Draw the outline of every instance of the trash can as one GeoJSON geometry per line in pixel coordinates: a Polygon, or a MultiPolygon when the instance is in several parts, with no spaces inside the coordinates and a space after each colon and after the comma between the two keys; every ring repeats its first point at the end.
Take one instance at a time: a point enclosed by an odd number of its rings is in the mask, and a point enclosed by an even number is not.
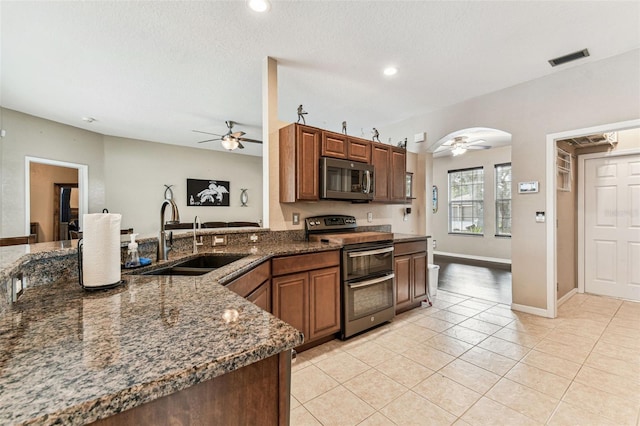
{"type": "Polygon", "coordinates": [[[438,284],[438,277],[440,266],[433,264],[428,264],[429,277],[429,295],[431,299],[436,296],[438,284]]]}

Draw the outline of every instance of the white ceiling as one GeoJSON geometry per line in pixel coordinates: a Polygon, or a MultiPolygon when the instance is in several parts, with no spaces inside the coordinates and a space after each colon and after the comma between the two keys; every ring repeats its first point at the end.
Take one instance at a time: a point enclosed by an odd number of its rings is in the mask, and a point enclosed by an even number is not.
{"type": "MultiPolygon", "coordinates": [[[[640,47],[640,1],[614,1],[460,1],[274,1],[270,12],[261,15],[248,9],[244,1],[144,2],[140,1],[0,2],[2,48],[0,97],[1,106],[105,134],[210,149],[221,149],[218,143],[196,144],[202,137],[191,129],[225,134],[225,119],[239,122],[234,130],[245,130],[249,138],[261,139],[261,75],[265,56],[279,60],[279,119],[294,122],[298,104],[304,104],[308,124],[340,131],[340,122],[347,120],[349,134],[370,138],[370,131],[422,113],[592,61],[599,60],[640,47]],[[591,57],[552,69],[546,60],[588,47],[591,57]],[[392,78],[382,76],[382,67],[395,64],[400,72],[392,78]],[[89,125],[80,119],[86,115],[97,119],[89,125]]],[[[260,156],[260,145],[246,143],[246,153],[260,156]]]]}

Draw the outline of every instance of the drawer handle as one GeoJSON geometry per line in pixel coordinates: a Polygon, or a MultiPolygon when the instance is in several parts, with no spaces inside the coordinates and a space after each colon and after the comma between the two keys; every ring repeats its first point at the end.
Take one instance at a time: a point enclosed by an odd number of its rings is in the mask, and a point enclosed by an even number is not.
{"type": "Polygon", "coordinates": [[[380,283],[386,281],[395,277],[395,274],[389,274],[382,277],[377,278],[369,280],[358,282],[359,283],[349,284],[349,288],[354,289],[369,286],[380,283]]]}
{"type": "Polygon", "coordinates": [[[394,251],[394,247],[386,247],[388,248],[383,248],[374,250],[370,250],[357,252],[349,252],[348,255],[351,258],[380,254],[392,252],[394,251]]]}

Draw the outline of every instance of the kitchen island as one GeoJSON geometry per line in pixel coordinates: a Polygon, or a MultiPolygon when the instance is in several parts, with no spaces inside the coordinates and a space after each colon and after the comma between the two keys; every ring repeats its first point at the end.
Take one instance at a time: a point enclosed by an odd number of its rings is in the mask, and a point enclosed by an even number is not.
{"type": "MultiPolygon", "coordinates": [[[[274,423],[260,409],[262,402],[251,390],[262,392],[259,385],[264,384],[276,404],[277,423],[284,424],[288,421],[290,350],[304,341],[302,333],[219,284],[227,282],[274,256],[332,250],[339,246],[323,243],[280,242],[273,244],[228,246],[215,252],[246,254],[245,258],[201,276],[159,276],[123,275],[127,282],[124,286],[107,291],[87,292],[80,287],[76,278],[61,279],[45,285],[29,286],[17,303],[3,307],[0,316],[0,424],[84,424],[110,418],[118,424],[124,424],[123,416],[156,404],[160,409],[140,412],[147,422],[217,423],[235,419],[234,423],[250,423],[254,414],[261,424],[274,423]],[[189,404],[206,403],[224,397],[245,403],[207,408],[189,404]],[[230,387],[216,393],[216,381],[230,387]],[[181,392],[198,391],[198,397],[181,392]],[[206,419],[206,411],[216,417],[206,419]],[[254,370],[244,374],[246,368],[254,370]],[[162,399],[175,397],[172,401],[162,399]]],[[[28,268],[29,262],[55,265],[59,258],[73,258],[77,242],[1,249],[0,276],[4,282],[19,268],[28,268]]],[[[31,281],[40,272],[46,274],[46,267],[40,266],[42,270],[31,275],[31,281]]]]}

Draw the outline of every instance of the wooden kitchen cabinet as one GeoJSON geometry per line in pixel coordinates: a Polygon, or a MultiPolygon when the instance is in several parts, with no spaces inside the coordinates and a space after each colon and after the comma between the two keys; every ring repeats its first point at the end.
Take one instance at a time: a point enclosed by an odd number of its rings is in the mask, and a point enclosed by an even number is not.
{"type": "Polygon", "coordinates": [[[363,139],[348,137],[347,135],[324,131],[323,130],[322,135],[321,156],[336,158],[341,159],[346,159],[370,164],[371,160],[371,142],[363,139]]]}
{"type": "Polygon", "coordinates": [[[340,251],[335,251],[315,253],[274,258],[272,264],[273,277],[272,282],[272,306],[274,315],[301,331],[305,336],[305,344],[336,333],[340,330],[341,322],[340,295],[340,251]]]}
{"type": "Polygon", "coordinates": [[[261,264],[250,271],[244,274],[225,285],[229,289],[257,305],[268,312],[272,312],[271,293],[271,263],[268,261],[261,264]]]}
{"type": "Polygon", "coordinates": [[[422,241],[414,241],[394,244],[394,255],[396,286],[396,313],[398,313],[419,306],[421,301],[425,299],[427,295],[428,284],[427,263],[427,240],[422,241]]]}
{"type": "Polygon", "coordinates": [[[279,160],[280,202],[285,203],[300,201],[319,201],[319,163],[320,149],[322,130],[313,127],[296,124],[292,124],[279,130],[280,145],[279,160]]]}
{"type": "Polygon", "coordinates": [[[374,196],[373,201],[380,202],[389,202],[391,198],[390,193],[389,184],[390,178],[389,171],[391,163],[391,152],[390,147],[380,144],[372,143],[372,152],[371,163],[374,167],[374,196]]]}
{"type": "Polygon", "coordinates": [[[402,203],[406,202],[406,150],[378,143],[372,143],[372,157],[371,164],[375,166],[374,177],[374,201],[392,203],[402,203]]]}
{"type": "Polygon", "coordinates": [[[348,138],[348,142],[347,146],[348,152],[348,159],[355,161],[363,162],[369,164],[371,163],[371,142],[362,139],[348,138]]]}

